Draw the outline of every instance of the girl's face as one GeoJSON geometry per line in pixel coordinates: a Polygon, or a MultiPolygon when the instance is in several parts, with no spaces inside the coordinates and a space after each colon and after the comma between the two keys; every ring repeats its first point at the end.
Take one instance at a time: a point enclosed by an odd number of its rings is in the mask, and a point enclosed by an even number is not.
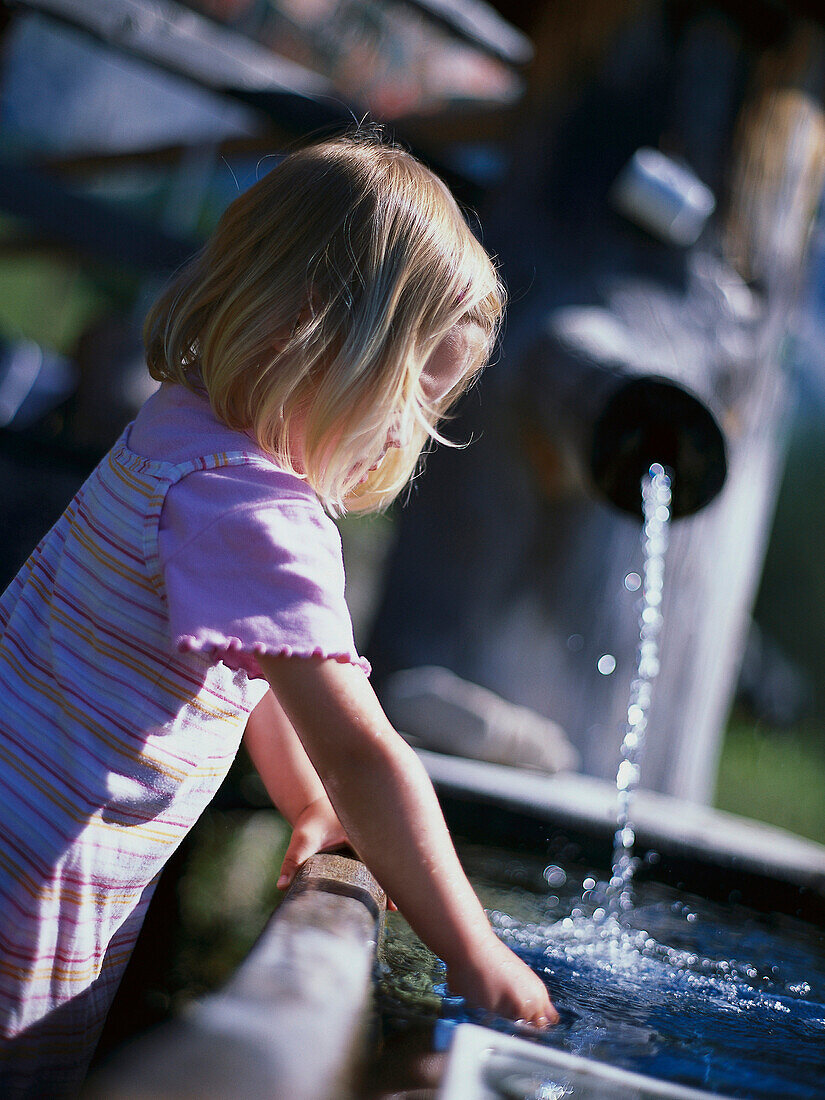
{"type": "MultiPolygon", "coordinates": [[[[468,373],[476,369],[481,362],[487,339],[485,331],[474,322],[463,321],[456,324],[437,345],[420,377],[420,384],[424,399],[430,404],[437,405],[455,389],[468,373]]],[[[409,444],[414,427],[409,416],[399,412],[391,422],[384,441],[376,457],[371,456],[350,470],[350,477],[357,478],[361,474],[359,485],[367,480],[371,472],[375,471],[391,449],[404,447],[409,444]]],[[[290,454],[293,470],[303,474],[303,445],[304,417],[298,413],[293,416],[291,427],[290,454]]]]}
{"type": "Polygon", "coordinates": [[[487,339],[485,331],[477,324],[471,321],[461,321],[452,328],[438,345],[421,376],[421,385],[427,400],[435,404],[446,396],[472,370],[479,364],[487,339]]]}
{"type": "MultiPolygon", "coordinates": [[[[420,377],[421,389],[428,403],[436,405],[444,399],[480,361],[486,344],[486,334],[480,326],[471,321],[463,321],[456,324],[438,344],[420,377]]],[[[375,470],[390,449],[403,447],[409,443],[413,425],[404,422],[403,414],[399,414],[389,428],[383,450],[369,470],[375,470]]]]}

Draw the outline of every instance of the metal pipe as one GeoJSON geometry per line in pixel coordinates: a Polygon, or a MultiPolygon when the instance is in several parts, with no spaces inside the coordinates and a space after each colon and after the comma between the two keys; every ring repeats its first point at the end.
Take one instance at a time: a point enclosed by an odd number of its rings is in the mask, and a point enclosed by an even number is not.
{"type": "Polygon", "coordinates": [[[578,480],[625,512],[640,515],[640,479],[654,461],[669,467],[674,476],[673,510],[675,517],[691,514],[706,506],[721,490],[727,471],[727,450],[711,390],[713,380],[700,362],[693,377],[677,377],[673,365],[659,362],[643,333],[632,333],[610,310],[594,306],[556,309],[547,317],[542,332],[525,356],[521,373],[521,415],[565,456],[578,480]]]}

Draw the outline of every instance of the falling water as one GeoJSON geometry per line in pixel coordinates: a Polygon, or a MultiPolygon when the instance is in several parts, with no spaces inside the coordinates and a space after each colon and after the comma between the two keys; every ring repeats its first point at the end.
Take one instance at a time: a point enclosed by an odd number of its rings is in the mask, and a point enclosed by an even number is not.
{"type": "Polygon", "coordinates": [[[659,638],[662,622],[662,602],[665,560],[669,536],[671,492],[671,479],[661,465],[653,464],[642,480],[641,488],[644,520],[642,598],[639,624],[640,636],[636,674],[631,685],[626,721],[626,730],[621,748],[621,761],[617,774],[618,808],[611,877],[606,894],[605,915],[615,918],[632,906],[632,880],[635,864],[633,853],[635,835],[630,814],[633,794],[639,783],[653,684],[659,671],[659,638]]]}

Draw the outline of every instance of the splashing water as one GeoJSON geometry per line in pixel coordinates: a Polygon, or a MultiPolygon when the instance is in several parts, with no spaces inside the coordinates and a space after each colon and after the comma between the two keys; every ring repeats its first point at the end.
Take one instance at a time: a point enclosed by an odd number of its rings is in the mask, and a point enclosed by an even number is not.
{"type": "Polygon", "coordinates": [[[632,797],[639,783],[653,684],[659,672],[659,637],[663,620],[661,609],[664,580],[665,558],[668,544],[671,513],[671,479],[660,464],[653,464],[642,480],[641,489],[644,521],[643,534],[643,551],[642,604],[640,614],[640,641],[636,674],[631,685],[624,739],[621,748],[622,759],[617,774],[618,808],[611,877],[606,893],[605,916],[615,919],[632,907],[632,881],[635,865],[633,850],[635,835],[630,815],[632,797]]]}
{"type": "MultiPolygon", "coordinates": [[[[634,884],[634,906],[617,922],[595,918],[593,892],[599,871],[585,864],[546,864],[546,853],[460,844],[461,859],[498,935],[546,980],[562,1021],[553,1029],[529,1037],[550,1046],[673,1083],[752,1100],[825,1100],[825,930],[787,916],[761,915],[731,901],[713,902],[644,878],[634,884]]],[[[456,997],[443,997],[444,967],[412,936],[391,920],[382,955],[390,965],[381,1001],[385,1018],[407,1028],[409,1020],[429,1014],[442,1022],[438,1050],[449,1044],[450,1028],[466,1019],[518,1034],[518,1025],[485,1016],[456,997]]],[[[559,859],[568,841],[559,835],[559,859]]]]}

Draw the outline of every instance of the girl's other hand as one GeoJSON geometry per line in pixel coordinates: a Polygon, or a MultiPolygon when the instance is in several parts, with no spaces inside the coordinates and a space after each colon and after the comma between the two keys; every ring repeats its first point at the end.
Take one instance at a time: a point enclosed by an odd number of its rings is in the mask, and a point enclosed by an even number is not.
{"type": "Polygon", "coordinates": [[[557,1024],[559,1016],[541,979],[491,932],[491,940],[480,949],[473,952],[472,959],[448,966],[448,988],[465,998],[472,1006],[539,1028],[557,1024]]]}
{"type": "Polygon", "coordinates": [[[295,821],[292,834],[280,871],[277,887],[285,890],[291,883],[300,867],[314,854],[345,845],[349,843],[346,833],[339,821],[327,797],[322,795],[306,806],[295,821]]]}

